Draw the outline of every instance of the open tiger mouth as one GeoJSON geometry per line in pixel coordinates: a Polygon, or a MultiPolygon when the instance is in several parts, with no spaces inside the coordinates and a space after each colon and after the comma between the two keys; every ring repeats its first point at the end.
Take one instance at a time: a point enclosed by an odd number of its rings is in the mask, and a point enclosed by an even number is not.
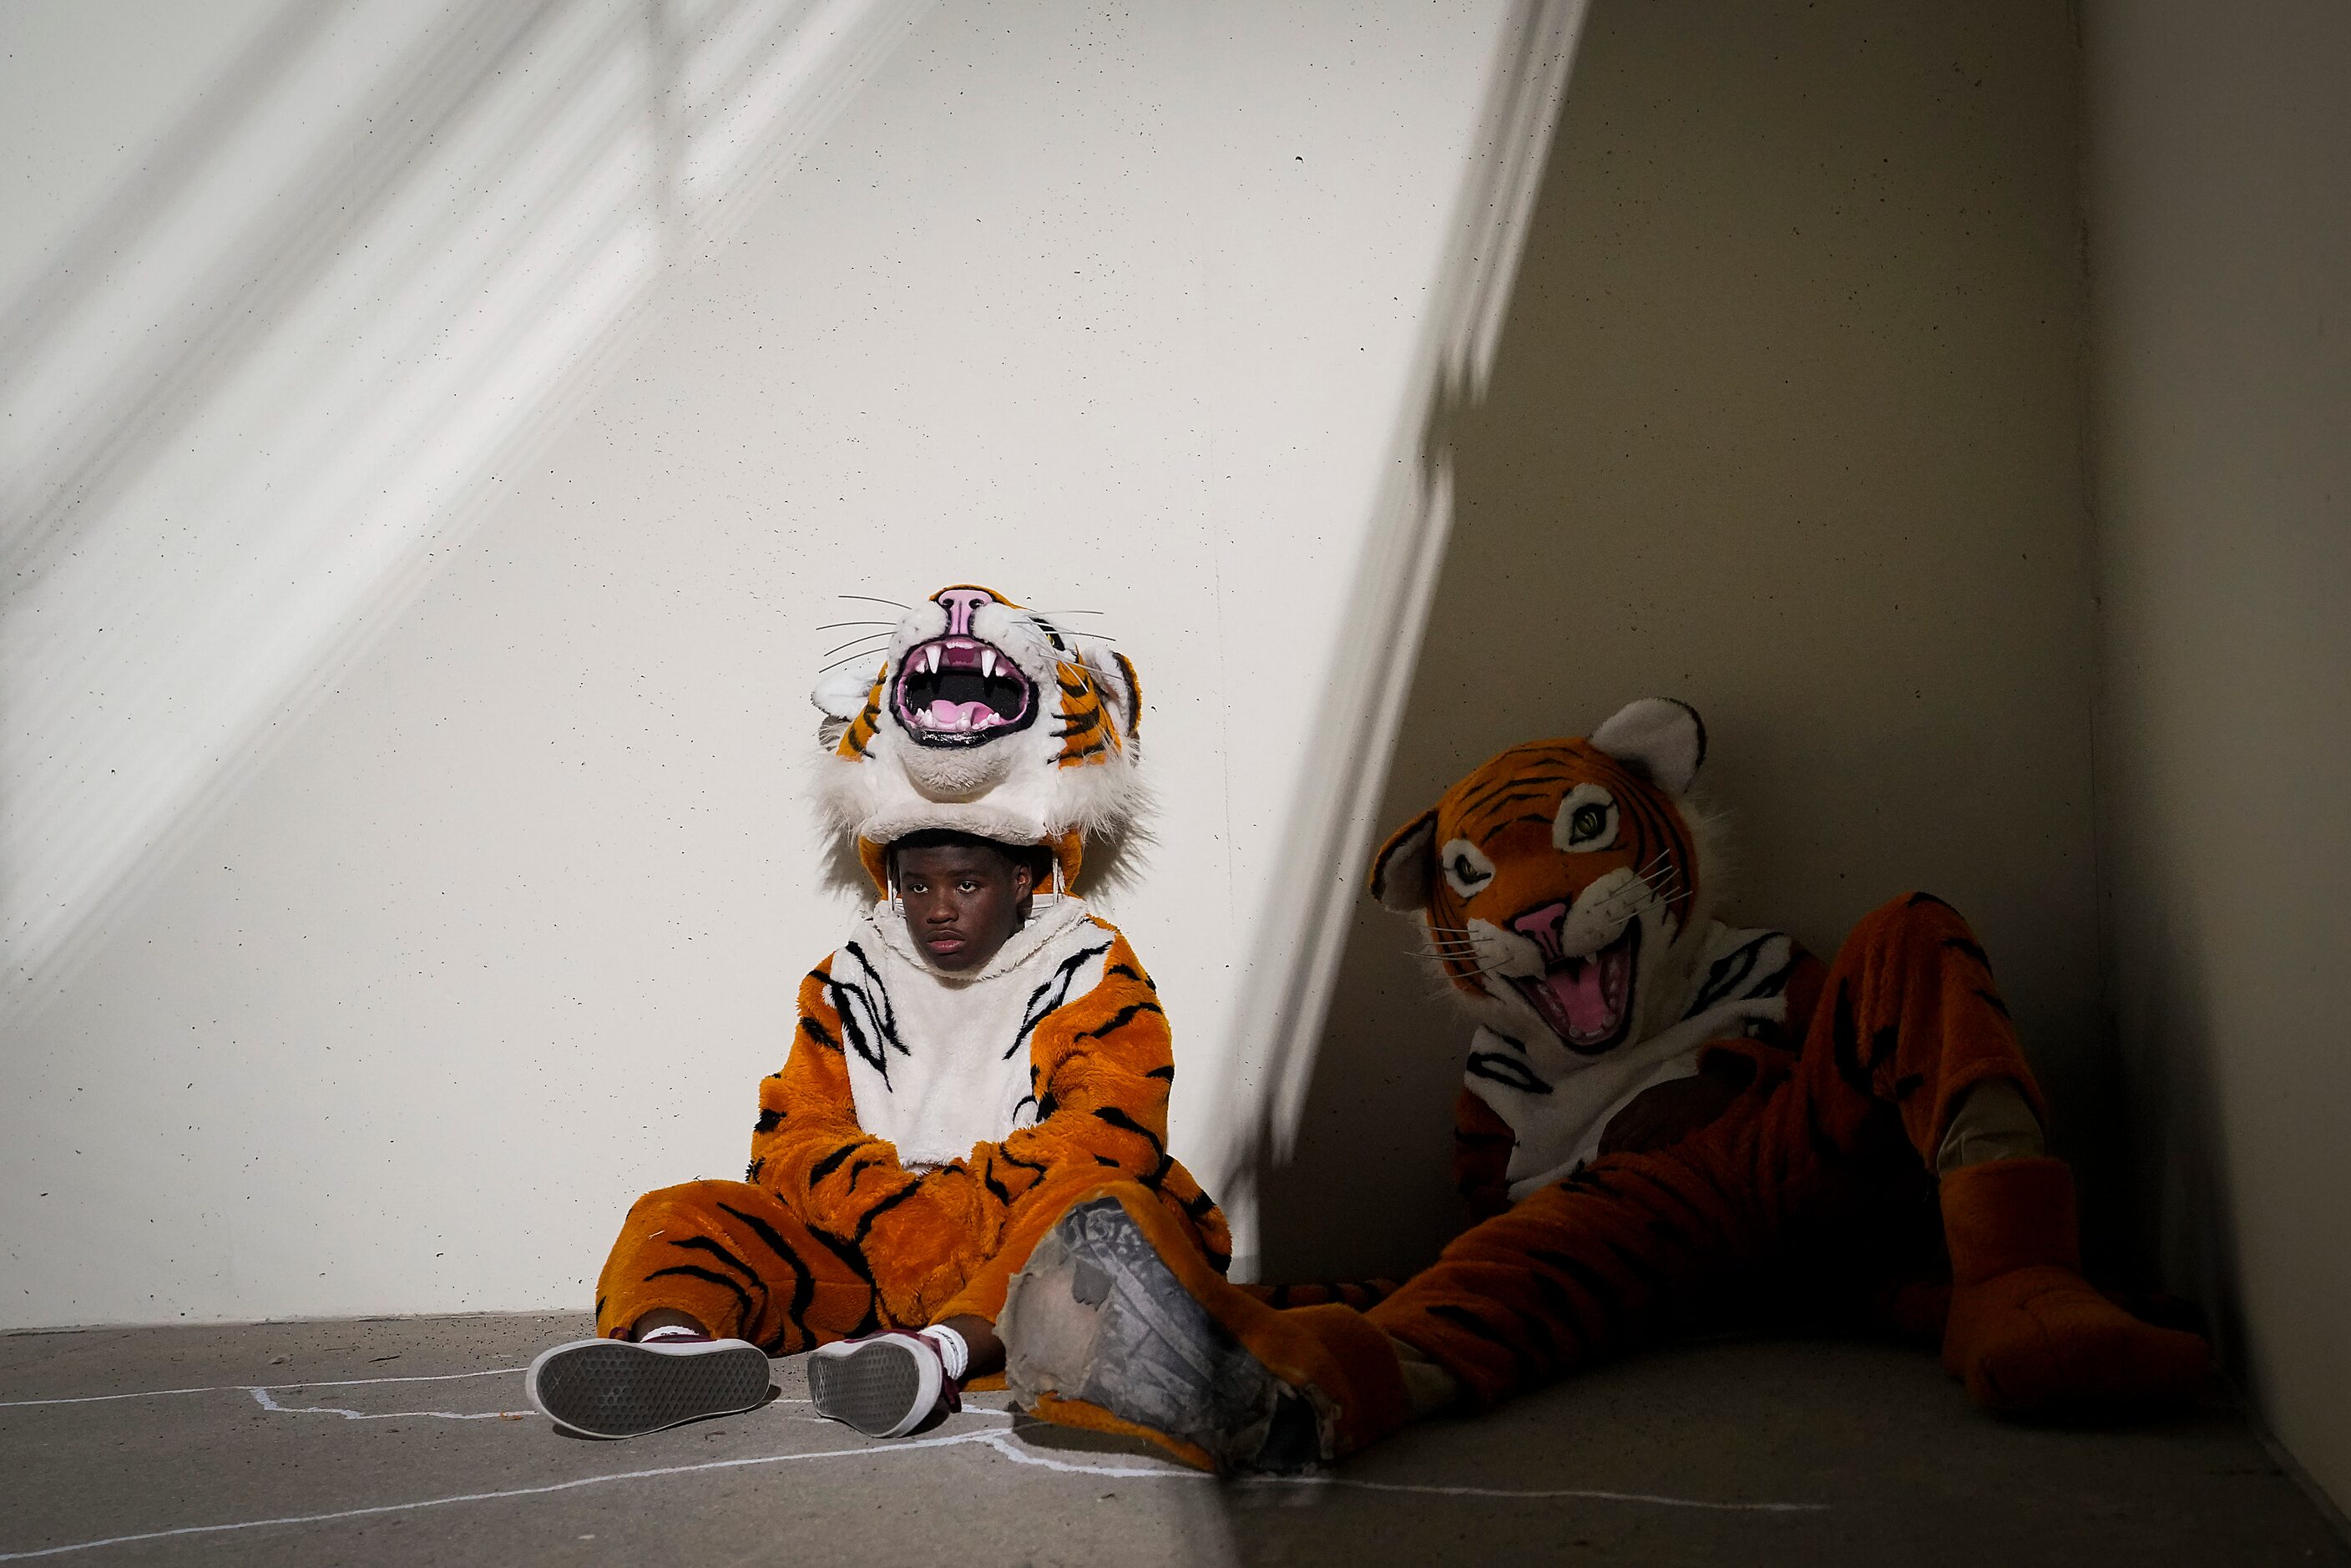
{"type": "Polygon", "coordinates": [[[976,745],[1026,726],[1034,718],[1036,687],[1010,658],[985,641],[954,635],[917,645],[905,653],[895,683],[894,711],[902,726],[920,745],[950,747],[976,745]]]}
{"type": "Polygon", "coordinates": [[[1537,977],[1510,979],[1547,1025],[1573,1051],[1589,1056],[1603,1053],[1621,1042],[1631,1022],[1631,1003],[1641,925],[1635,918],[1615,940],[1590,956],[1563,958],[1537,977]]]}

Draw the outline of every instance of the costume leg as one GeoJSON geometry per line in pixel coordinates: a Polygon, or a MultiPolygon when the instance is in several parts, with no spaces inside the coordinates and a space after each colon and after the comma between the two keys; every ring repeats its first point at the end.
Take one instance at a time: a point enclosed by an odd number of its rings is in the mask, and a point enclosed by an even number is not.
{"type": "MultiPolygon", "coordinates": [[[[968,1314],[994,1324],[1003,1311],[1009,1281],[1024,1267],[1041,1239],[1081,1200],[1099,1194],[1105,1186],[1101,1169],[1061,1172],[1039,1182],[1012,1204],[997,1249],[975,1270],[959,1292],[935,1313],[934,1322],[968,1314]]],[[[1203,1201],[1188,1206],[1179,1194],[1134,1185],[1165,1212],[1171,1243],[1197,1254],[1207,1267],[1219,1273],[1229,1254],[1218,1215],[1213,1233],[1200,1223],[1203,1215],[1215,1212],[1203,1201]]]]}
{"type": "Polygon", "coordinates": [[[705,1180],[656,1190],[632,1205],[599,1281],[597,1311],[598,1333],[608,1337],[622,1335],[644,1313],[661,1308],[683,1312],[701,1322],[714,1336],[747,1339],[774,1355],[798,1354],[827,1341],[876,1332],[887,1326],[871,1273],[853,1248],[811,1230],[768,1189],[736,1181],[705,1180]]]}
{"type": "Polygon", "coordinates": [[[1932,1167],[1943,1172],[1938,1197],[1954,1280],[1943,1353],[1979,1403],[2010,1413],[2177,1403],[2201,1385],[2209,1353],[2198,1338],[2138,1323],[2080,1278],[2070,1173],[2036,1151],[2042,1101],[1980,947],[1956,910],[1917,894],[1880,907],[1856,925],[1832,966],[1791,1081],[1743,1117],[1738,1107],[1704,1133],[1658,1155],[1612,1157],[1463,1235],[1435,1265],[1368,1315],[1387,1333],[1447,1368],[1480,1403],[1550,1376],[1703,1308],[1732,1276],[1752,1288],[1751,1267],[1789,1253],[1850,1264],[1896,1242],[1932,1167]]]}
{"type": "Polygon", "coordinates": [[[2074,1186],[2066,1166],[2038,1152],[2037,1124],[2045,1113],[1982,951],[1955,910],[1919,894],[1873,913],[1842,949],[1813,1029],[1857,1103],[1865,1093],[1896,1104],[1910,1145],[1939,1172],[1939,1205],[1954,1283],[1943,1341],[1944,1361],[1981,1406],[2010,1414],[2078,1414],[2171,1406],[2193,1399],[2209,1375],[2209,1349],[2198,1336],[2142,1323],[2112,1303],[2080,1275],[2074,1186]]]}

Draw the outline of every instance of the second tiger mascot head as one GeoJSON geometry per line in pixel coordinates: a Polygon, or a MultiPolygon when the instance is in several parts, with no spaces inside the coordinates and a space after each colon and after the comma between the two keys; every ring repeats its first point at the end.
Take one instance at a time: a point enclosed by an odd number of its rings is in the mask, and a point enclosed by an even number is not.
{"type": "Polygon", "coordinates": [[[1371,890],[1387,908],[1420,916],[1428,936],[1430,958],[1467,1010],[1495,1031],[1513,1040],[1545,1031],[1577,1057],[1600,1057],[1686,1016],[1698,983],[1713,893],[1702,847],[1704,822],[1687,797],[1705,755],[1706,733],[1694,709],[1666,698],[1632,702],[1586,737],[1541,741],[1516,746],[1487,761],[1390,839],[1375,856],[1371,890]]]}
{"type": "Polygon", "coordinates": [[[1091,842],[1098,852],[1135,829],[1148,799],[1138,772],[1140,687],[1131,663],[1097,639],[1080,637],[985,587],[959,584],[942,589],[907,612],[877,655],[852,662],[819,684],[811,698],[826,716],[819,736],[828,753],[819,762],[819,795],[835,827],[854,837],[860,860],[878,888],[888,893],[885,845],[913,831],[945,828],[1012,844],[1043,844],[1051,849],[1064,885],[1075,888],[1091,842]]]}

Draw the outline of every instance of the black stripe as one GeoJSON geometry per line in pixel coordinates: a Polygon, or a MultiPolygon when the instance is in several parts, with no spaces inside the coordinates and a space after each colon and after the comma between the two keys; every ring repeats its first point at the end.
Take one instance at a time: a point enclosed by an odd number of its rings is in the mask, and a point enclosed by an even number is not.
{"type": "Polygon", "coordinates": [[[1533,823],[1548,827],[1552,819],[1542,815],[1531,813],[1513,818],[1484,831],[1479,841],[1481,849],[1491,842],[1492,839],[1513,826],[1522,823],[1533,823]]]}
{"type": "Polygon", "coordinates": [[[1528,1276],[1547,1309],[1588,1348],[1593,1348],[1591,1334],[1573,1296],[1550,1273],[1541,1270],[1531,1270],[1528,1276]]]}
{"type": "Polygon", "coordinates": [[[774,1110],[763,1109],[755,1122],[755,1134],[770,1133],[781,1124],[783,1113],[774,1110]]]}
{"type": "MultiPolygon", "coordinates": [[[[841,1041],[823,1027],[815,1018],[804,1016],[800,1021],[801,1032],[820,1047],[837,1051],[843,1050],[841,1041]]],[[[770,1076],[780,1078],[780,1071],[770,1076]]]]}
{"type": "Polygon", "coordinates": [[[815,1283],[814,1276],[797,1252],[776,1228],[758,1218],[722,1202],[716,1207],[746,1225],[765,1245],[795,1271],[796,1282],[793,1298],[788,1309],[791,1320],[798,1325],[812,1299],[815,1283]]]}
{"type": "Polygon", "coordinates": [[[1582,1288],[1604,1318],[1608,1342],[1622,1341],[1626,1328],[1622,1300],[1614,1284],[1596,1268],[1567,1254],[1546,1249],[1528,1249],[1529,1259],[1566,1277],[1582,1288]]]}
{"type": "MultiPolygon", "coordinates": [[[[1043,1020],[1065,1004],[1077,971],[1089,960],[1109,952],[1113,944],[1105,942],[1076,951],[1061,961],[1049,977],[1036,988],[1024,1006],[1023,1019],[1012,1043],[1004,1051],[1001,1060],[1009,1060],[1028,1040],[1043,1020]]],[[[1032,1063],[1032,1082],[1035,1070],[1032,1063]]]]}
{"type": "Polygon", "coordinates": [[[1164,1015],[1164,1009],[1155,1002],[1143,1001],[1130,1004],[1122,1009],[1103,1025],[1094,1030],[1085,1031],[1076,1036],[1076,1040],[1093,1039],[1103,1039],[1132,1022],[1140,1014],[1145,1012],[1164,1015]]]}
{"type": "Polygon", "coordinates": [[[919,1190],[921,1184],[919,1177],[909,1180],[903,1188],[878,1202],[861,1218],[855,1234],[855,1239],[862,1244],[880,1217],[913,1197],[919,1190]]]}
{"type": "Polygon", "coordinates": [[[1978,943],[1965,936],[1953,936],[1941,939],[1941,946],[1947,949],[1955,950],[1973,958],[1989,971],[1991,967],[1987,953],[1978,943]]]}
{"type": "MultiPolygon", "coordinates": [[[[1572,773],[1530,774],[1511,773],[1486,786],[1463,801],[1457,813],[1457,820],[1465,825],[1497,792],[1532,784],[1567,781],[1574,777],[1572,773]]],[[[1571,758],[1573,754],[1562,752],[1551,760],[1554,761],[1571,758]]]]}
{"type": "Polygon", "coordinates": [[[1621,1173],[1644,1180],[1658,1192],[1671,1198],[1702,1228],[1711,1224],[1710,1218],[1686,1195],[1646,1166],[1635,1164],[1623,1168],[1621,1173]]]}
{"type": "Polygon", "coordinates": [[[1466,1070],[1469,1075],[1483,1078],[1530,1094],[1551,1094],[1554,1088],[1535,1076],[1531,1069],[1512,1057],[1495,1052],[1472,1052],[1468,1059],[1466,1070]]]}
{"type": "Polygon", "coordinates": [[[1058,760],[1062,763],[1066,763],[1105,751],[1109,748],[1107,740],[1102,740],[1073,751],[1064,751],[1058,760]]]}
{"type": "Polygon", "coordinates": [[[1438,1303],[1426,1309],[1427,1315],[1454,1323],[1473,1336],[1493,1344],[1508,1353],[1521,1374],[1532,1370],[1531,1361],[1524,1351],[1469,1310],[1453,1303],[1438,1303]]]}
{"type": "Polygon", "coordinates": [[[1217,1207],[1212,1198],[1204,1189],[1193,1198],[1183,1203],[1182,1207],[1186,1216],[1197,1222],[1217,1207]]]}
{"type": "Polygon", "coordinates": [[[1635,1282],[1655,1295],[1662,1294],[1667,1279],[1659,1270],[1656,1261],[1644,1254],[1631,1250],[1614,1239],[1604,1239],[1603,1244],[1635,1282]]]}
{"type": "Polygon", "coordinates": [[[1989,988],[1978,988],[1975,993],[2004,1019],[2011,1019],[2010,1010],[1999,996],[1989,988]]]}
{"type": "Polygon", "coordinates": [[[1872,1085],[1869,1072],[1860,1057],[1861,1041],[1850,992],[1850,981],[1840,980],[1833,1005],[1832,1031],[1833,1060],[1840,1076],[1856,1092],[1865,1095],[1872,1095],[1872,1085]]]}
{"type": "Polygon", "coordinates": [[[1165,1149],[1163,1140],[1123,1110],[1115,1106],[1098,1107],[1093,1113],[1096,1118],[1114,1127],[1144,1137],[1150,1145],[1155,1155],[1164,1155],[1165,1149]]]}
{"type": "Polygon", "coordinates": [[[654,1270],[644,1277],[644,1282],[649,1283],[655,1279],[681,1276],[696,1278],[724,1286],[737,1298],[744,1322],[747,1324],[757,1312],[750,1296],[734,1280],[724,1274],[695,1265],[676,1265],[654,1270]]]}
{"type": "Polygon", "coordinates": [[[1175,1075],[1174,1064],[1170,1063],[1148,1071],[1144,1076],[1172,1082],[1175,1075]]]}
{"type": "Polygon", "coordinates": [[[809,1234],[843,1262],[869,1289],[868,1305],[858,1324],[851,1328],[842,1337],[853,1338],[878,1332],[881,1326],[876,1309],[879,1299],[879,1290],[870,1266],[858,1247],[827,1231],[810,1225],[809,1234]]]}
{"type": "Polygon", "coordinates": [[[841,1145],[811,1166],[808,1180],[811,1189],[860,1150],[867,1146],[870,1140],[862,1139],[857,1141],[841,1145]]]}
{"type": "Polygon", "coordinates": [[[766,1283],[756,1270],[715,1239],[705,1236],[695,1236],[672,1241],[671,1245],[679,1249],[708,1253],[740,1272],[748,1282],[765,1293],[766,1283]]]}
{"type": "Polygon", "coordinates": [[[1922,892],[1914,894],[1907,902],[1906,907],[1916,908],[1924,905],[1935,905],[1957,913],[1947,902],[1931,894],[1922,892]]]}

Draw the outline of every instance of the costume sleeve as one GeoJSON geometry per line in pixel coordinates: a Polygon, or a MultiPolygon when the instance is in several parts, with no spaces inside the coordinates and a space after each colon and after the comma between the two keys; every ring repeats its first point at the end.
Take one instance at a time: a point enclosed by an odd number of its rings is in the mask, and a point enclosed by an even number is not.
{"type": "Polygon", "coordinates": [[[893,1310],[923,1292],[926,1282],[942,1270],[966,1271],[977,1262],[990,1234],[986,1216],[975,1212],[973,1180],[952,1166],[920,1175],[904,1166],[893,1144],[867,1132],[857,1123],[828,959],[804,979],[799,991],[798,1031],[784,1068],[762,1081],[747,1178],[774,1191],[812,1228],[861,1249],[893,1310]]]}
{"type": "Polygon", "coordinates": [[[1032,1092],[1038,1103],[1038,1122],[994,1145],[979,1145],[965,1165],[990,1195],[1008,1205],[1052,1173],[1071,1167],[1100,1168],[1106,1180],[1123,1175],[1155,1184],[1165,1178],[1173,1164],[1166,1152],[1167,1108],[1174,1074],[1171,1034],[1154,984],[1123,935],[1105,925],[1113,938],[1098,984],[1045,1016],[1031,1036],[1032,1092]]]}
{"type": "Polygon", "coordinates": [[[1457,1096],[1453,1166],[1456,1186],[1476,1215],[1483,1218],[1500,1213],[1510,1206],[1507,1171],[1517,1139],[1510,1125],[1480,1097],[1465,1086],[1457,1096]]]}

